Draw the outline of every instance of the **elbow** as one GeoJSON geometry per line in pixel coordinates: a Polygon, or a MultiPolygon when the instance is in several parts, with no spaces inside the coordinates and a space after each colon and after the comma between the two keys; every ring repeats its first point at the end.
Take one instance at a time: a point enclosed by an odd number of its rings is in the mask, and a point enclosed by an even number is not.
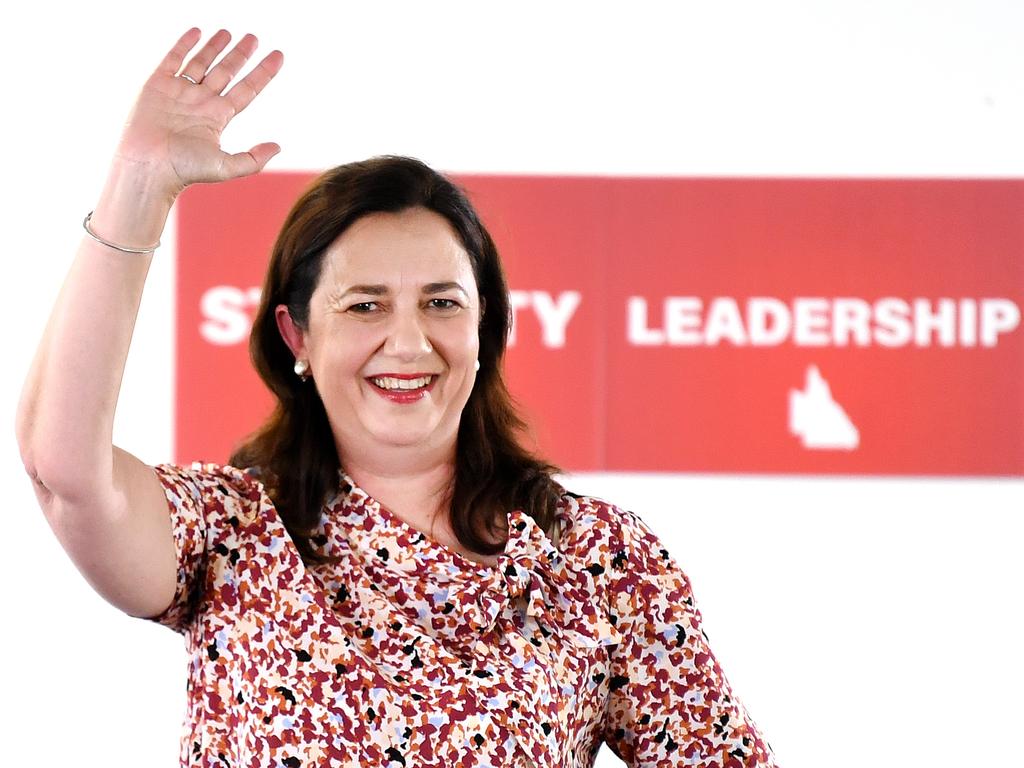
{"type": "Polygon", "coordinates": [[[56,497],[65,501],[81,500],[95,496],[103,473],[97,470],[98,463],[76,451],[70,451],[63,441],[47,435],[27,408],[20,406],[16,418],[16,435],[21,461],[45,510],[48,504],[56,497]]]}
{"type": "Polygon", "coordinates": [[[37,467],[33,421],[24,397],[18,406],[15,419],[15,432],[21,461],[28,475],[32,478],[34,482],[38,482],[38,471],[37,467]]]}
{"type": "Polygon", "coordinates": [[[54,491],[47,482],[43,479],[36,453],[33,449],[31,440],[22,434],[19,427],[17,438],[21,460],[26,473],[29,477],[40,506],[44,513],[48,516],[54,505],[55,497],[54,491]]]}
{"type": "Polygon", "coordinates": [[[53,483],[43,478],[50,476],[49,462],[44,453],[41,462],[39,454],[30,435],[23,433],[19,423],[17,434],[17,438],[20,456],[23,466],[33,485],[35,491],[45,512],[54,497],[53,483]]]}

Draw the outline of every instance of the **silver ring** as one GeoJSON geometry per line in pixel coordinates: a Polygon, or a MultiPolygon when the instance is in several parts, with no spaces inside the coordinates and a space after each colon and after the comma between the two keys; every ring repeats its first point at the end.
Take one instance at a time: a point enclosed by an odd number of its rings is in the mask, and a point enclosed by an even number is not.
{"type": "Polygon", "coordinates": [[[197,81],[187,74],[183,73],[179,77],[187,80],[194,85],[199,85],[199,81],[197,81]]]}

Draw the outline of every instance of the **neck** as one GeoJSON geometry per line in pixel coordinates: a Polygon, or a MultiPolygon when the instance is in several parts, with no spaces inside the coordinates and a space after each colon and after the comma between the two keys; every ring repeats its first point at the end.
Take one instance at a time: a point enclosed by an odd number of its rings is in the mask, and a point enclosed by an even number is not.
{"type": "Polygon", "coordinates": [[[493,567],[498,563],[499,555],[484,556],[465,549],[455,537],[450,525],[450,509],[447,497],[454,474],[455,458],[454,444],[447,452],[433,454],[428,450],[395,449],[395,453],[352,450],[346,453],[339,447],[339,455],[342,459],[342,466],[356,484],[392,513],[433,540],[481,564],[493,567]]]}
{"type": "Polygon", "coordinates": [[[343,468],[357,485],[403,521],[429,535],[436,532],[443,537],[449,529],[449,508],[447,499],[454,472],[454,448],[445,455],[433,455],[419,451],[398,451],[384,455],[353,451],[347,454],[339,451],[343,468]]]}

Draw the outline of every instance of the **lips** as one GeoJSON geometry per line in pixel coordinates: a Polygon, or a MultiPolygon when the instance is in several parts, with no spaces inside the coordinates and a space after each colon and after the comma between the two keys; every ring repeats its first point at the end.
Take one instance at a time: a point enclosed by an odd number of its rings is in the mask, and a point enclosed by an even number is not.
{"type": "Polygon", "coordinates": [[[393,390],[412,390],[421,388],[427,386],[433,378],[431,375],[427,375],[407,377],[400,377],[392,375],[380,376],[370,377],[371,382],[382,389],[393,390]]]}
{"type": "Polygon", "coordinates": [[[366,378],[372,389],[389,401],[397,403],[411,403],[419,401],[432,389],[438,378],[438,374],[420,373],[406,374],[386,373],[366,378]]]}

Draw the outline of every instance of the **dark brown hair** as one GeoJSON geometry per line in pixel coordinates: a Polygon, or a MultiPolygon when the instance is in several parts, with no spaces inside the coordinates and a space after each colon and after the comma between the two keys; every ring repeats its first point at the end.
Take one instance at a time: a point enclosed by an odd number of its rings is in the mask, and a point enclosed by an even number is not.
{"type": "Polygon", "coordinates": [[[507,285],[495,245],[465,195],[455,184],[416,159],[387,156],[339,166],[319,176],[291,209],[274,246],[250,340],[250,352],[256,370],[278,401],[270,418],[231,455],[231,465],[256,468],[305,562],[322,561],[309,540],[319,522],[323,504],[337,491],[340,462],[323,403],[311,382],[302,382],[293,370],[294,357],[277,330],[274,307],[285,304],[295,324],[307,328],[310,300],[319,279],[326,249],[353,223],[366,214],[422,207],[440,214],[452,225],[470,259],[484,311],[479,330],[479,373],[461,417],[457,438],[455,470],[449,496],[452,531],[464,548],[491,556],[502,549],[505,513],[517,508],[534,518],[544,530],[551,530],[556,502],[562,490],[552,476],[556,468],[532,455],[519,441],[524,429],[502,377],[501,369],[511,317],[507,285]]]}

